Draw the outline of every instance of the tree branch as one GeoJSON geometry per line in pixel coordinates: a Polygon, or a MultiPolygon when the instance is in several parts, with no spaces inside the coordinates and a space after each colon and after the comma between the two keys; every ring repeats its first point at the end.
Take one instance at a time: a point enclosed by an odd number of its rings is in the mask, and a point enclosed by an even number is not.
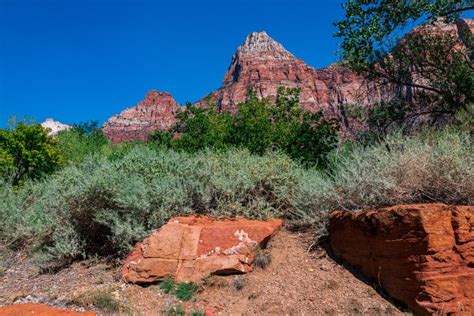
{"type": "Polygon", "coordinates": [[[474,5],[470,6],[469,6],[452,10],[448,11],[444,13],[441,13],[442,16],[446,16],[452,14],[466,11],[473,10],[474,10],[474,5]]]}

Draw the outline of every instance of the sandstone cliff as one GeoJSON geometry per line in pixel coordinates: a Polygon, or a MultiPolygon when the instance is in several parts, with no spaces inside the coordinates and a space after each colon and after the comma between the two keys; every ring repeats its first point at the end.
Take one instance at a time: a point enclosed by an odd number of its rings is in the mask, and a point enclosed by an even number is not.
{"type": "MultiPolygon", "coordinates": [[[[280,86],[301,88],[300,104],[303,109],[314,112],[321,110],[327,118],[337,119],[347,125],[347,120],[342,109],[343,104],[354,104],[369,106],[381,100],[387,100],[393,97],[399,91],[409,94],[413,94],[409,89],[372,82],[350,70],[341,63],[331,65],[325,68],[317,70],[300,60],[264,32],[254,32],[248,36],[232,57],[231,63],[226,73],[221,87],[210,94],[218,109],[235,112],[238,104],[245,101],[248,89],[254,90],[260,98],[266,97],[274,99],[280,86]]],[[[148,135],[156,129],[167,129],[175,123],[175,113],[181,109],[169,93],[162,93],[152,90],[147,95],[144,101],[140,102],[137,106],[130,108],[111,118],[104,125],[104,133],[115,143],[123,141],[146,140],[148,135]]],[[[413,31],[427,30],[436,32],[451,33],[458,37],[463,49],[473,43],[469,40],[474,32],[474,19],[462,19],[452,24],[437,23],[429,26],[417,28],[413,31]]],[[[205,104],[207,98],[204,98],[194,104],[200,106],[205,104]]]]}
{"type": "Polygon", "coordinates": [[[150,90],[143,101],[139,102],[136,106],[126,109],[119,114],[112,117],[104,124],[103,129],[104,134],[114,143],[125,141],[147,140],[149,134],[158,129],[165,130],[171,127],[175,122],[175,116],[180,107],[171,95],[165,92],[159,92],[155,90],[150,90]]]}
{"type": "MultiPolygon", "coordinates": [[[[328,116],[337,117],[340,112],[339,107],[345,103],[352,103],[369,104],[384,97],[384,93],[362,77],[357,75],[340,64],[335,64],[318,71],[293,55],[264,32],[256,32],[249,35],[233,56],[230,66],[224,78],[222,87],[212,94],[219,109],[234,111],[238,103],[244,101],[248,90],[253,89],[260,98],[268,97],[274,99],[280,86],[292,87],[301,89],[300,105],[303,109],[311,111],[323,110],[328,116]]],[[[205,102],[202,99],[199,103],[205,102]]]]}

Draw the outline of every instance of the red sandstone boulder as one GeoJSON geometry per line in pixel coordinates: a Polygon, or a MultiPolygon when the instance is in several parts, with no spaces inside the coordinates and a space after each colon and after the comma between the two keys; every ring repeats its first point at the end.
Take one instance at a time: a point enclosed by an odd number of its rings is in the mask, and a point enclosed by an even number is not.
{"type": "Polygon", "coordinates": [[[157,230],[142,242],[136,245],[134,249],[125,260],[121,272],[122,279],[127,282],[136,283],[152,283],[165,278],[173,278],[177,281],[196,281],[213,274],[247,273],[252,270],[253,250],[258,246],[266,243],[269,239],[283,224],[282,220],[263,221],[247,220],[243,219],[233,220],[228,219],[220,220],[211,217],[191,216],[189,217],[173,217],[168,223],[157,230]]]}
{"type": "Polygon", "coordinates": [[[395,299],[406,304],[418,314],[463,314],[470,315],[474,313],[474,206],[452,206],[441,204],[421,204],[419,205],[402,205],[383,209],[359,212],[350,212],[338,211],[331,213],[329,230],[331,247],[336,256],[346,261],[375,282],[395,299]]]}
{"type": "Polygon", "coordinates": [[[94,312],[78,312],[70,310],[64,309],[55,308],[44,304],[32,304],[18,304],[2,307],[0,307],[0,315],[5,316],[68,316],[93,316],[97,314],[94,312]]]}

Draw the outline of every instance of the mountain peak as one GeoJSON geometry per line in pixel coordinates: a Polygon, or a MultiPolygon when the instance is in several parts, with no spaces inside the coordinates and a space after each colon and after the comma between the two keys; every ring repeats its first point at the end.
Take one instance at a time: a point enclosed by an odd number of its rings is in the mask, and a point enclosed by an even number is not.
{"type": "Polygon", "coordinates": [[[249,34],[242,45],[237,49],[237,54],[241,55],[248,56],[262,55],[279,59],[285,59],[294,58],[294,56],[289,52],[279,43],[269,36],[264,30],[260,32],[253,32],[249,34]]]}
{"type": "Polygon", "coordinates": [[[54,135],[63,130],[65,130],[71,128],[71,126],[66,124],[64,124],[51,118],[47,118],[44,122],[40,123],[43,128],[49,128],[48,135],[54,135]]]}

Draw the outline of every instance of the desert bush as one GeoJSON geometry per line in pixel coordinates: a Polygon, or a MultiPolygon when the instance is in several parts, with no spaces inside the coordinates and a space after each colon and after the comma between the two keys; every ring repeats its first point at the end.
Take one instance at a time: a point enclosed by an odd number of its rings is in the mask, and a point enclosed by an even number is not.
{"type": "Polygon", "coordinates": [[[231,216],[240,215],[251,218],[282,217],[289,204],[290,194],[296,184],[294,171],[297,165],[286,156],[276,153],[257,157],[244,150],[235,150],[219,153],[206,151],[194,154],[164,150],[157,150],[141,145],[130,149],[120,158],[115,159],[102,155],[88,156],[80,165],[70,165],[42,182],[28,184],[16,193],[8,184],[1,185],[0,221],[9,226],[0,232],[0,240],[27,240],[33,236],[39,240],[47,258],[56,259],[68,259],[91,255],[121,255],[129,251],[134,243],[167,221],[170,216],[194,213],[220,214],[231,216]]]}
{"type": "Polygon", "coordinates": [[[254,266],[261,269],[265,269],[271,262],[271,255],[267,252],[260,248],[256,248],[254,252],[255,256],[253,263],[254,266]]]}
{"type": "Polygon", "coordinates": [[[159,287],[165,294],[174,293],[176,288],[176,284],[173,279],[165,279],[159,283],[159,287]]]}
{"type": "Polygon", "coordinates": [[[242,290],[245,286],[246,284],[246,280],[245,276],[237,275],[239,276],[235,276],[230,283],[231,287],[238,291],[242,290]]]}
{"type": "Polygon", "coordinates": [[[175,295],[179,299],[183,301],[187,301],[193,298],[194,294],[199,290],[199,286],[191,282],[181,282],[177,283],[172,279],[165,279],[159,283],[159,287],[164,293],[169,294],[175,295]]]}
{"type": "Polygon", "coordinates": [[[112,288],[101,288],[89,290],[79,294],[73,301],[76,305],[87,307],[95,307],[109,313],[114,313],[118,312],[122,308],[121,304],[115,296],[112,288]]]}
{"type": "Polygon", "coordinates": [[[199,289],[197,285],[191,282],[181,282],[177,284],[175,294],[177,298],[183,301],[190,301],[199,289]]]}
{"type": "Polygon", "coordinates": [[[109,142],[102,132],[98,127],[98,122],[84,122],[76,125],[69,129],[61,131],[56,136],[59,149],[60,149],[65,161],[72,163],[78,163],[83,161],[85,157],[91,154],[103,152],[107,152],[109,142]]]}
{"type": "Polygon", "coordinates": [[[181,306],[179,305],[173,305],[175,306],[171,306],[164,310],[164,313],[169,316],[185,316],[185,312],[181,306]]]}
{"type": "Polygon", "coordinates": [[[41,250],[46,259],[67,260],[95,255],[106,256],[123,256],[139,240],[166,222],[171,216],[195,213],[245,217],[254,219],[283,218],[294,224],[312,227],[322,234],[325,230],[328,212],[336,209],[353,210],[379,207],[403,203],[440,202],[455,204],[474,204],[474,147],[469,133],[449,129],[438,132],[427,132],[412,138],[396,133],[371,146],[354,145],[341,148],[330,155],[328,169],[305,168],[282,153],[268,153],[261,156],[251,154],[248,150],[234,149],[222,152],[204,151],[193,153],[151,148],[145,145],[127,145],[116,155],[91,155],[78,165],[69,165],[46,179],[36,182],[27,182],[19,189],[6,182],[0,183],[0,243],[16,248],[26,244],[41,250]]]}
{"type": "Polygon", "coordinates": [[[335,209],[348,210],[368,209],[407,203],[420,203],[439,202],[451,204],[474,204],[474,148],[470,133],[448,129],[441,131],[429,131],[414,137],[405,136],[401,133],[391,134],[382,141],[371,146],[352,145],[346,150],[342,149],[331,156],[329,166],[330,172],[326,173],[313,170],[305,171],[298,176],[298,188],[294,192],[291,210],[293,218],[300,218],[305,223],[311,223],[323,234],[325,230],[328,212],[335,209]]]}

